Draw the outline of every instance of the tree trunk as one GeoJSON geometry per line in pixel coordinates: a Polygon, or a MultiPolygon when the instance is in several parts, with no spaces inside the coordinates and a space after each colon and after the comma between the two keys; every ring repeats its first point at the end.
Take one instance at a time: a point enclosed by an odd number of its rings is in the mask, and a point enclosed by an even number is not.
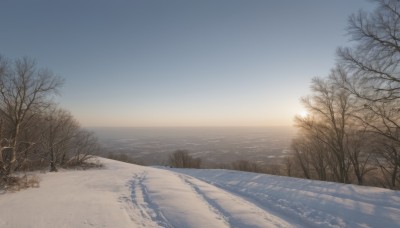
{"type": "Polygon", "coordinates": [[[50,152],[51,157],[50,166],[50,172],[56,172],[58,171],[56,167],[55,155],[54,152],[53,147],[50,152]]]}

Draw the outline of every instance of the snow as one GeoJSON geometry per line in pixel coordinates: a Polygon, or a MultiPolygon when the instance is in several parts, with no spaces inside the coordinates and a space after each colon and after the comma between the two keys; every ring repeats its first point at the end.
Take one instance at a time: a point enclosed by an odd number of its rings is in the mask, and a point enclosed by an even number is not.
{"type": "Polygon", "coordinates": [[[350,185],[286,177],[227,170],[205,170],[183,169],[174,169],[174,171],[184,174],[189,175],[228,191],[240,197],[258,205],[263,209],[289,222],[296,227],[391,227],[400,227],[400,192],[379,188],[350,185]]]}
{"type": "Polygon", "coordinates": [[[181,228],[190,227],[400,227],[400,193],[384,189],[306,180],[235,171],[221,170],[166,169],[140,166],[99,158],[106,168],[81,171],[63,171],[56,173],[38,174],[41,179],[40,187],[24,190],[14,193],[0,193],[0,227],[44,227],[177,227],[181,228]]]}

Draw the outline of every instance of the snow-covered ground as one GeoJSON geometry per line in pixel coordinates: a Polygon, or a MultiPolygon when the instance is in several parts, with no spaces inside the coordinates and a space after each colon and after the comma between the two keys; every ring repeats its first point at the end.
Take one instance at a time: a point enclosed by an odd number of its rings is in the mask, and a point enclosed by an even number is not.
{"type": "Polygon", "coordinates": [[[400,227],[400,192],[376,188],[354,186],[241,172],[221,170],[161,169],[140,166],[99,158],[106,168],[102,169],[81,171],[64,171],[56,173],[40,174],[41,180],[40,187],[17,192],[0,194],[0,227],[148,227],[175,227],[179,228],[192,227],[400,227]]]}
{"type": "Polygon", "coordinates": [[[380,188],[349,185],[334,183],[260,174],[227,170],[206,170],[184,169],[174,169],[174,171],[191,176],[234,194],[257,205],[264,210],[285,220],[293,226],[298,227],[400,227],[400,192],[380,188]]]}

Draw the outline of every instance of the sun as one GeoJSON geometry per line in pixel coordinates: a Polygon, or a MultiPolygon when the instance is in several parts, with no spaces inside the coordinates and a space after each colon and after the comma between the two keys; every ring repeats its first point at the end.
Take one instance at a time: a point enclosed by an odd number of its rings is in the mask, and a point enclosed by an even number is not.
{"type": "Polygon", "coordinates": [[[298,113],[298,114],[301,118],[305,118],[310,114],[306,111],[304,110],[298,113]]]}

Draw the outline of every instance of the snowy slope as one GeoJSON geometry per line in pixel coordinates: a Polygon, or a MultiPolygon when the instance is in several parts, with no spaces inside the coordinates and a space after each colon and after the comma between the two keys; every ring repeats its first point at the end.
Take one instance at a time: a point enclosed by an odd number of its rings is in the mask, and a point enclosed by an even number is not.
{"type": "Polygon", "coordinates": [[[172,169],[177,172],[189,175],[228,191],[253,203],[296,226],[309,227],[400,227],[400,192],[379,188],[350,185],[285,177],[226,170],[206,170],[184,169],[172,169]]]}
{"type": "Polygon", "coordinates": [[[351,227],[400,227],[400,193],[381,189],[328,183],[224,170],[189,170],[177,169],[169,170],[138,166],[100,158],[105,165],[106,169],[79,171],[64,171],[57,173],[40,174],[41,179],[40,188],[24,190],[16,193],[0,194],[0,227],[176,227],[301,227],[326,226],[351,227]]]}

